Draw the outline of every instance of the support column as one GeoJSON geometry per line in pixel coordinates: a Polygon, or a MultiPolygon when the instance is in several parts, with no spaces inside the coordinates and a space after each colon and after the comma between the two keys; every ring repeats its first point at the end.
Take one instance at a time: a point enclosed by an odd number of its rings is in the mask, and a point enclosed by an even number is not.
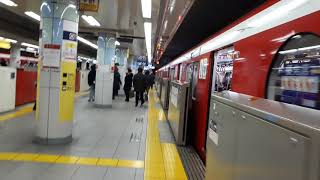
{"type": "MultiPolygon", "coordinates": [[[[117,62],[119,65],[118,67],[121,78],[122,83],[124,83],[125,76],[127,71],[127,62],[129,51],[127,48],[117,48],[116,51],[117,62]]],[[[119,95],[125,95],[123,88],[120,88],[119,95]]]]}
{"type": "Polygon", "coordinates": [[[19,63],[21,55],[21,49],[20,51],[21,45],[16,43],[14,45],[12,42],[10,52],[10,59],[9,66],[12,67],[16,68],[19,67],[19,63]]]}
{"type": "Polygon", "coordinates": [[[41,10],[40,33],[39,45],[40,49],[38,71],[37,96],[37,104],[35,142],[45,144],[54,144],[67,143],[72,141],[72,133],[74,105],[77,49],[77,40],[79,16],[76,5],[77,4],[76,0],[71,0],[67,1],[63,0],[43,0],[40,8],[41,10]]]}
{"type": "Polygon", "coordinates": [[[114,66],[115,50],[115,46],[116,36],[111,34],[101,34],[98,39],[98,43],[97,64],[96,78],[95,95],[95,104],[100,107],[112,107],[112,101],[113,81],[114,75],[112,69],[113,64],[114,66]]]}

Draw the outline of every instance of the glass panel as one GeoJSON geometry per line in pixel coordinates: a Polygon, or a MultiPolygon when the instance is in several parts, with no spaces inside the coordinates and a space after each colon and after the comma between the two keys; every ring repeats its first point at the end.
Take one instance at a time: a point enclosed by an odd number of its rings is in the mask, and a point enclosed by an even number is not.
{"type": "Polygon", "coordinates": [[[312,34],[306,34],[302,35],[297,35],[291,38],[277,54],[269,77],[267,98],[270,99],[283,102],[316,109],[320,109],[319,79],[320,75],[320,38],[312,34]]]}
{"type": "Polygon", "coordinates": [[[192,82],[192,97],[195,98],[196,98],[196,89],[198,82],[199,66],[199,62],[197,62],[193,64],[193,67],[194,71],[193,69],[192,82]]]}
{"type": "Polygon", "coordinates": [[[226,90],[231,90],[231,83],[233,71],[233,63],[235,55],[234,47],[229,47],[216,52],[215,54],[214,65],[213,75],[212,92],[218,92],[226,90]]]}
{"type": "Polygon", "coordinates": [[[187,70],[186,81],[190,83],[191,83],[192,79],[193,68],[193,64],[191,64],[187,66],[187,70]]]}

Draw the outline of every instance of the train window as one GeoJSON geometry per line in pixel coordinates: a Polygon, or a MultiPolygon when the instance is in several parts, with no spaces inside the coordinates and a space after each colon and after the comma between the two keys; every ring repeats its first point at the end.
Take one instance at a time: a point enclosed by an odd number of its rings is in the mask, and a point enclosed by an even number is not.
{"type": "Polygon", "coordinates": [[[320,37],[312,34],[300,34],[302,35],[297,35],[289,39],[276,55],[269,77],[267,93],[267,98],[278,101],[320,110],[320,94],[319,89],[320,85],[319,81],[320,75],[320,37]]]}
{"type": "Polygon", "coordinates": [[[189,64],[187,67],[186,81],[190,83],[191,83],[192,79],[193,68],[193,64],[189,64]]]}
{"type": "Polygon", "coordinates": [[[180,64],[179,78],[180,81],[182,81],[182,74],[184,70],[185,69],[184,64],[180,64]]]}
{"type": "Polygon", "coordinates": [[[170,75],[170,79],[172,82],[175,78],[175,68],[171,68],[169,69],[170,75]]]}
{"type": "Polygon", "coordinates": [[[196,96],[196,89],[198,82],[199,66],[199,62],[195,62],[194,64],[193,62],[193,67],[192,82],[192,96],[195,100],[196,96]]]}
{"type": "Polygon", "coordinates": [[[229,47],[216,52],[215,54],[214,65],[213,75],[212,92],[218,92],[231,89],[231,83],[233,72],[233,66],[234,56],[235,54],[234,47],[229,47]]]}

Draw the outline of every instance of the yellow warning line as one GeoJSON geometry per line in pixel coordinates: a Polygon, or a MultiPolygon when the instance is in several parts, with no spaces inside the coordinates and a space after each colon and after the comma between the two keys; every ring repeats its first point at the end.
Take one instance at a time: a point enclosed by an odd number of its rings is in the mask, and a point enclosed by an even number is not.
{"type": "MultiPolygon", "coordinates": [[[[23,116],[29,113],[33,112],[33,108],[34,104],[32,103],[33,104],[29,105],[19,108],[18,109],[11,112],[6,113],[2,115],[0,115],[0,122],[2,121],[6,121],[12,119],[23,116]]],[[[77,98],[88,94],[88,92],[78,92],[80,93],[76,93],[75,98],[77,98]]]]}
{"type": "Polygon", "coordinates": [[[72,164],[76,165],[95,166],[117,167],[136,168],[144,168],[144,161],[134,160],[109,159],[107,158],[85,157],[74,156],[58,155],[47,154],[27,153],[20,153],[4,152],[0,152],[0,161],[7,161],[26,162],[39,163],[60,164],[72,164]]]}
{"type": "Polygon", "coordinates": [[[148,115],[148,122],[147,135],[146,146],[145,163],[144,178],[145,180],[154,179],[187,179],[187,177],[175,144],[165,143],[161,143],[160,139],[160,135],[158,126],[159,120],[165,120],[164,112],[161,108],[157,108],[156,105],[159,101],[156,95],[155,91],[150,91],[148,115]]]}
{"type": "Polygon", "coordinates": [[[15,118],[25,115],[32,112],[33,110],[33,104],[31,105],[29,105],[18,109],[12,112],[4,114],[5,115],[0,115],[0,121],[4,121],[15,118]]]}

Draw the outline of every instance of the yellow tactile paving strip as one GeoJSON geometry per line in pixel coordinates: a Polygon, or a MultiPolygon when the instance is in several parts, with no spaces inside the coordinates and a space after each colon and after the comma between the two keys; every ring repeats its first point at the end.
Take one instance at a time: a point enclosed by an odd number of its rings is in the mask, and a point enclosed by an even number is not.
{"type": "Polygon", "coordinates": [[[33,110],[33,104],[31,105],[29,105],[18,109],[12,112],[4,114],[5,115],[0,115],[0,121],[5,121],[15,118],[25,115],[32,112],[33,110]]]}
{"type": "MultiPolygon", "coordinates": [[[[23,116],[32,112],[33,112],[33,108],[34,104],[30,104],[32,105],[27,105],[11,112],[6,113],[2,115],[0,115],[0,122],[2,121],[6,121],[12,119],[23,116]]],[[[88,94],[90,92],[78,92],[80,93],[76,93],[75,98],[77,98],[88,94]]]]}
{"type": "Polygon", "coordinates": [[[94,166],[119,167],[136,168],[144,168],[144,161],[134,160],[109,159],[107,158],[85,157],[72,156],[60,155],[45,154],[29,153],[18,153],[4,152],[0,152],[0,161],[9,161],[24,162],[39,163],[60,164],[73,164],[75,165],[94,166]]]}
{"type": "Polygon", "coordinates": [[[145,165],[144,178],[145,180],[154,179],[172,180],[177,179],[187,179],[187,177],[175,144],[161,143],[160,138],[159,130],[158,126],[159,120],[164,120],[165,116],[163,111],[161,108],[157,108],[156,105],[159,101],[155,94],[155,91],[150,91],[148,115],[148,123],[146,145],[145,165]]]}

